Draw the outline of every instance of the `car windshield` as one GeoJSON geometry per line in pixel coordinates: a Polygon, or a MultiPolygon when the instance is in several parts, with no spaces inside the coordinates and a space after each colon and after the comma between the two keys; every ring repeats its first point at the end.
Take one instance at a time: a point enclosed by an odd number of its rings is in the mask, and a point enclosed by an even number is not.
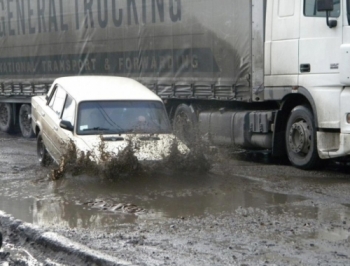
{"type": "Polygon", "coordinates": [[[114,134],[137,133],[153,134],[162,133],[170,133],[171,129],[169,121],[163,105],[161,102],[151,101],[95,101],[93,102],[83,102],[79,104],[77,130],[78,135],[114,134]]]}

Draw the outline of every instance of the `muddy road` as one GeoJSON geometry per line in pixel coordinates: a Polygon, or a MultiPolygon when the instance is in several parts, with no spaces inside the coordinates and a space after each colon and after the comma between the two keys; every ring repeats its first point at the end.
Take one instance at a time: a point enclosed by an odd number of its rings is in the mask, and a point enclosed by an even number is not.
{"type": "MultiPolygon", "coordinates": [[[[104,180],[96,176],[67,176],[55,182],[49,178],[51,169],[39,167],[36,156],[36,141],[0,133],[0,209],[20,220],[31,223],[44,230],[58,233],[95,250],[137,265],[350,265],[350,166],[333,163],[321,171],[301,171],[281,162],[268,163],[242,156],[222,155],[218,157],[209,173],[164,171],[143,175],[125,177],[115,181],[104,180]]],[[[44,254],[38,249],[30,249],[31,243],[24,243],[4,233],[5,248],[12,254],[23,253],[27,265],[50,265],[48,261],[59,261],[64,255],[44,254]]],[[[0,252],[0,266],[2,260],[0,252]]]]}

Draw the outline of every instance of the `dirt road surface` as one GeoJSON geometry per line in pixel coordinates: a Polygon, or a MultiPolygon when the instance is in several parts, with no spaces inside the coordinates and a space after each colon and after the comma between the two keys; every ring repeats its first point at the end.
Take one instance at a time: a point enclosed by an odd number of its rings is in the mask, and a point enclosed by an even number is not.
{"type": "MultiPolygon", "coordinates": [[[[239,159],[231,155],[221,155],[208,173],[165,171],[136,176],[129,176],[116,181],[104,180],[96,176],[72,176],[68,174],[61,180],[53,181],[49,178],[51,169],[39,167],[36,156],[36,141],[0,133],[0,209],[15,218],[32,224],[43,232],[53,232],[86,246],[92,250],[100,252],[127,264],[140,265],[350,265],[350,168],[344,164],[331,164],[321,171],[301,171],[281,162],[265,163],[248,157],[239,159]]],[[[4,225],[0,223],[0,229],[4,235],[4,248],[0,253],[0,265],[45,265],[71,265],[64,252],[55,250],[48,251],[36,243],[11,234],[4,225]]]]}

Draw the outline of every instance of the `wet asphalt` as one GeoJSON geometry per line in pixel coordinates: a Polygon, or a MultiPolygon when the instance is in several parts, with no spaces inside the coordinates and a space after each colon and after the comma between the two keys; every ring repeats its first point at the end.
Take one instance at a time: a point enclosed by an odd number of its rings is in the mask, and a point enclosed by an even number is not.
{"type": "MultiPolygon", "coordinates": [[[[268,161],[268,157],[243,154],[233,154],[226,151],[219,151],[209,172],[175,171],[166,170],[125,177],[113,181],[87,175],[73,176],[69,174],[57,181],[52,181],[49,176],[53,168],[44,168],[39,165],[36,155],[36,141],[0,133],[0,209],[20,220],[34,224],[44,230],[56,232],[93,249],[138,265],[350,265],[350,167],[345,163],[331,162],[320,171],[303,171],[293,168],[284,161],[268,161]]],[[[47,262],[47,257],[8,236],[4,232],[4,249],[2,254],[8,253],[17,254],[28,266],[47,262]]],[[[54,252],[46,255],[57,261],[59,257],[54,252]]]]}

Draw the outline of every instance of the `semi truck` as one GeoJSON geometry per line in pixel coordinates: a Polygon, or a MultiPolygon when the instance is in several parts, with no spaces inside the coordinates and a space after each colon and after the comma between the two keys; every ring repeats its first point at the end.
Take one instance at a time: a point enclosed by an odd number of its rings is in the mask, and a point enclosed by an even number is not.
{"type": "Polygon", "coordinates": [[[163,99],[175,131],[189,146],[198,134],[214,145],[257,151],[267,151],[276,157],[286,156],[294,166],[304,169],[314,169],[324,160],[332,158],[348,158],[350,150],[350,0],[79,0],[0,0],[0,131],[11,132],[20,129],[24,137],[32,137],[30,97],[37,95],[45,95],[56,77],[78,75],[105,75],[130,77],[144,84],[163,99]]]}

